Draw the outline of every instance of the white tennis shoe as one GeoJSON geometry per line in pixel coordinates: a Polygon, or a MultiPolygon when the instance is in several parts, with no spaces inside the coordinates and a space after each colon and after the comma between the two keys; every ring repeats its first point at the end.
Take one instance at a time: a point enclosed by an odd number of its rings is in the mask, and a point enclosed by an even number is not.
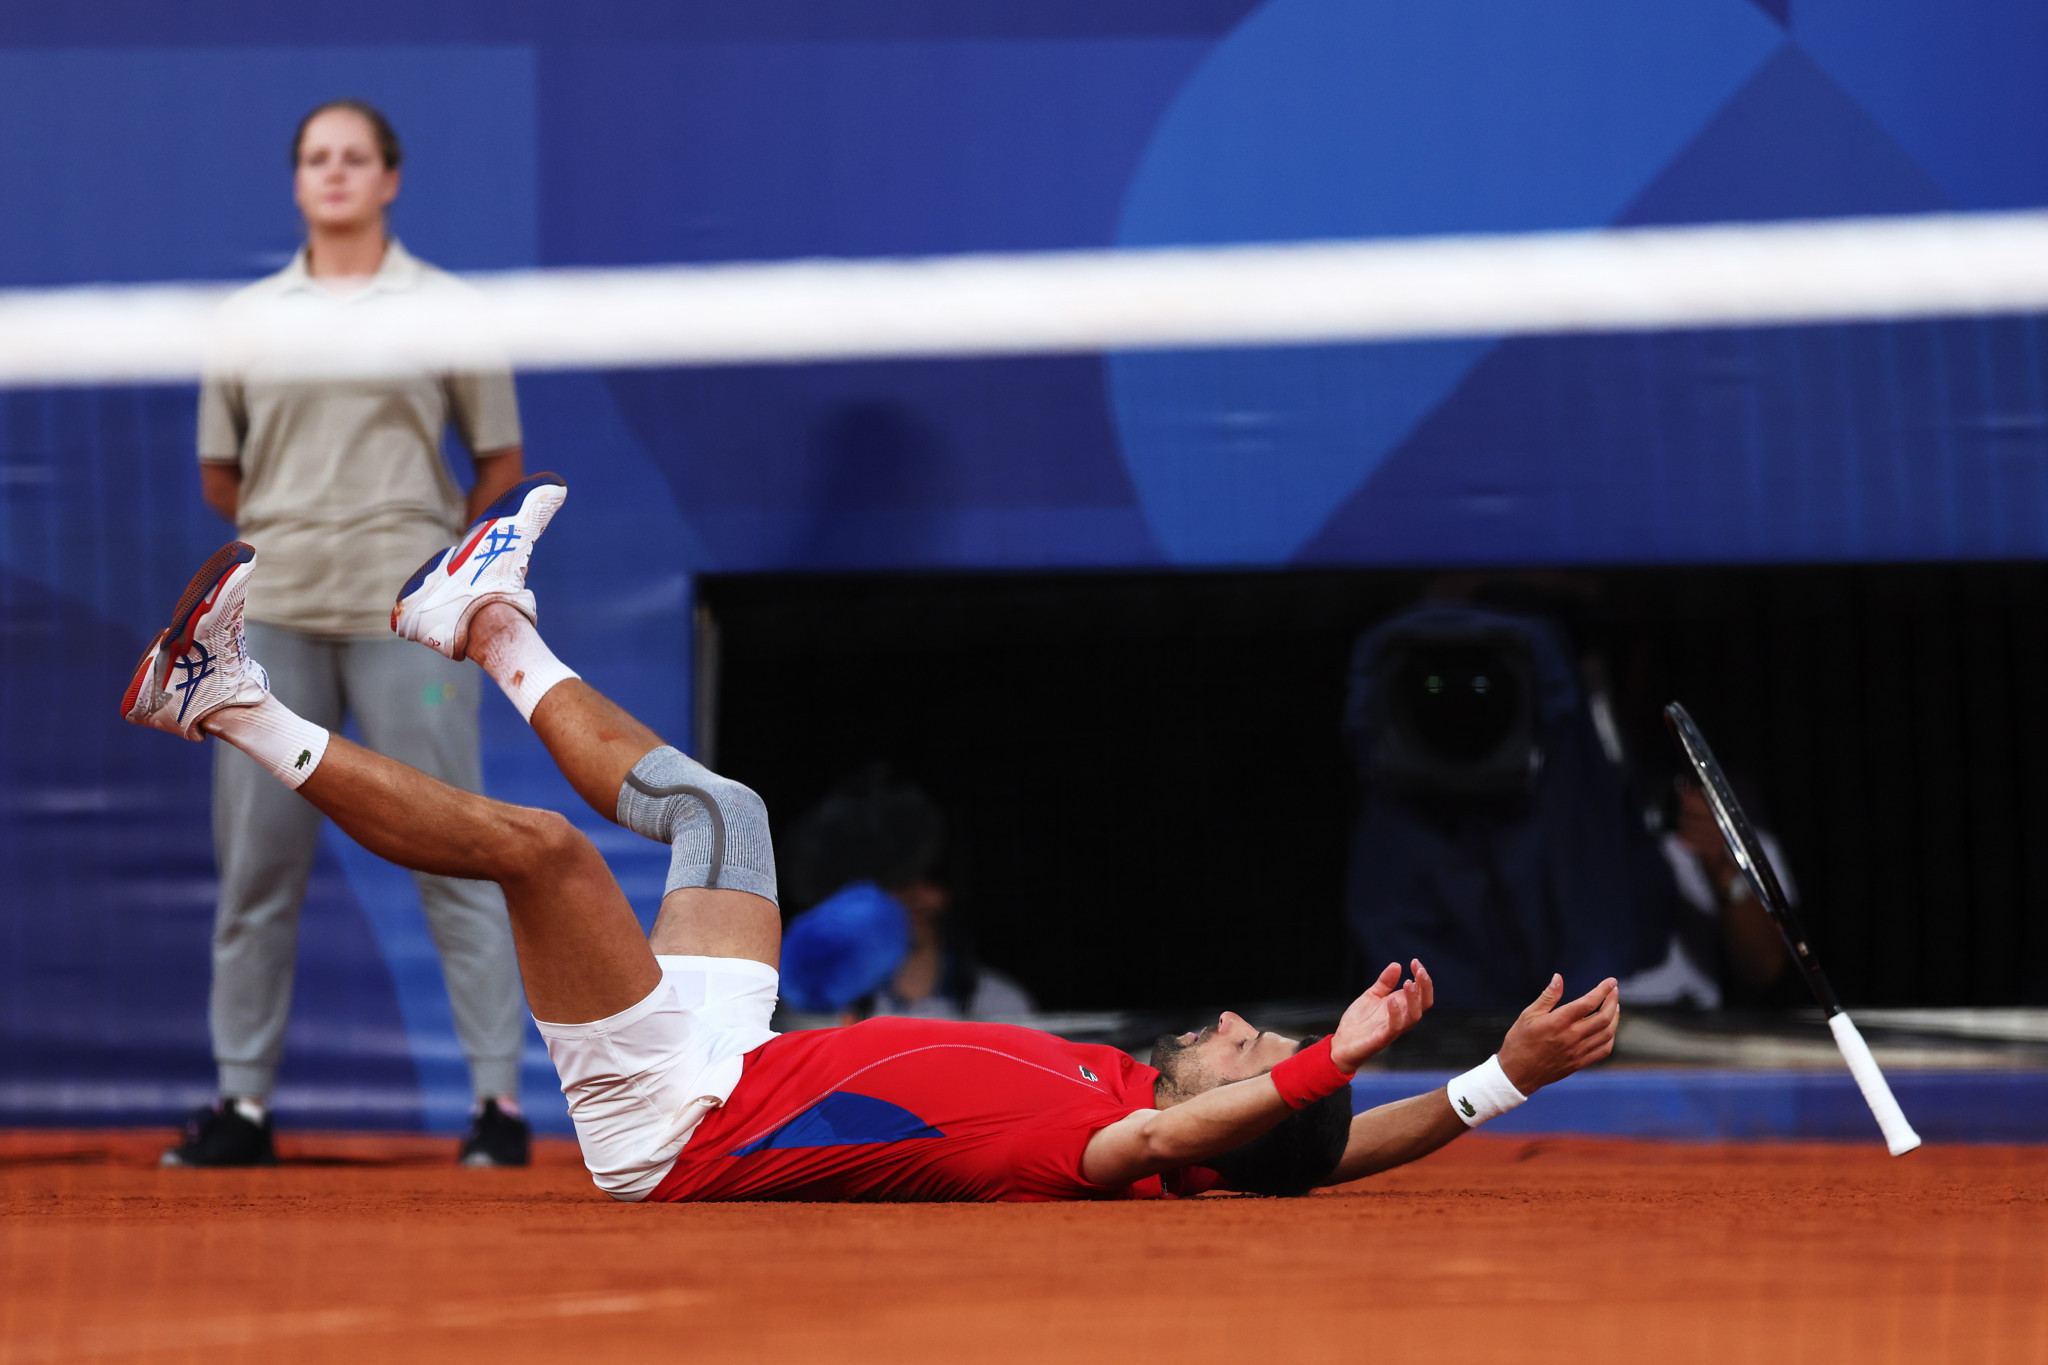
{"type": "Polygon", "coordinates": [[[486,605],[502,601],[537,623],[537,602],[524,583],[533,547],[566,497],[566,483],[556,475],[544,472],[528,477],[508,490],[472,525],[462,541],[433,555],[404,585],[392,610],[391,629],[403,638],[421,643],[454,660],[465,659],[469,627],[476,613],[486,605]]]}
{"type": "Polygon", "coordinates": [[[196,742],[204,740],[203,721],[224,708],[258,705],[268,692],[267,673],[247,655],[242,616],[247,584],[253,572],[257,551],[238,540],[218,549],[194,575],[175,607],[171,625],[159,633],[141,658],[123,699],[123,716],[129,722],[174,733],[196,742]]]}

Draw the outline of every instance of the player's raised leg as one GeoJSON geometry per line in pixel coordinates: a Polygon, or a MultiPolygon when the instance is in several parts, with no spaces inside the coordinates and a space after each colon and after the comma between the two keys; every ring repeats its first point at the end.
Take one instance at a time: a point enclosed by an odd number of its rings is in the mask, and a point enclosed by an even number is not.
{"type": "Polygon", "coordinates": [[[295,715],[269,693],[264,671],[247,656],[242,623],[243,601],[256,552],[236,542],[209,558],[179,600],[171,623],[145,651],[123,701],[125,719],[198,741],[209,732],[249,754],[373,853],[417,871],[498,882],[504,889],[529,1002],[538,1017],[570,1023],[604,1019],[644,1000],[660,981],[660,971],[627,902],[594,847],[563,817],[466,793],[349,742],[295,715]]]}
{"type": "Polygon", "coordinates": [[[600,815],[672,847],[670,876],[650,945],[659,954],[751,959],[777,966],[781,931],[766,809],[752,790],[704,768],[582,680],[553,654],[537,631],[537,604],[525,580],[533,546],[566,496],[566,486],[553,474],[537,474],[506,492],[457,545],[430,560],[403,588],[391,621],[396,632],[450,656],[476,659],[531,724],[573,787],[600,815]]]}

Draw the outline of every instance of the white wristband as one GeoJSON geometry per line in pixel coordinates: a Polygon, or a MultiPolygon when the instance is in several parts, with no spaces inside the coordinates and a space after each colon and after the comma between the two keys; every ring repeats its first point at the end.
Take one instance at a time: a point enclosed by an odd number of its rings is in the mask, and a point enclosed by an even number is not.
{"type": "Polygon", "coordinates": [[[1467,1127],[1475,1127],[1525,1102],[1527,1097],[1517,1090],[1505,1075],[1496,1054],[1477,1067],[1448,1082],[1447,1092],[1453,1109],[1467,1127]]]}

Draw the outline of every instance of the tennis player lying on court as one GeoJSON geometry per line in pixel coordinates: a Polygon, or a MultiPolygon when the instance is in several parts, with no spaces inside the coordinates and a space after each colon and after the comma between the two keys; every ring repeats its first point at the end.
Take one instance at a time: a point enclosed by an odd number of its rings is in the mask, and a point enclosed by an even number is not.
{"type": "Polygon", "coordinates": [[[690,760],[577,677],[541,641],[525,572],[534,543],[567,494],[561,480],[543,473],[516,486],[406,584],[391,617],[394,631],[454,659],[476,658],[533,727],[573,787],[602,814],[673,849],[668,885],[652,935],[644,934],[598,851],[564,816],[466,794],[302,720],[273,698],[243,642],[242,603],[256,552],[239,542],[222,548],[197,573],[138,667],[124,700],[125,719],[199,740],[210,733],[253,756],[375,854],[424,873],[497,881],[504,889],[528,1000],[558,1071],[586,1162],[598,1186],[619,1200],[790,1199],[1031,1200],[1163,1197],[1213,1188],[1293,1195],[1407,1163],[1611,1051],[1620,1006],[1612,979],[1564,1007],[1557,977],[1509,1031],[1498,1055],[1448,1087],[1351,1117],[1348,1082],[1355,1069],[1420,1019],[1433,993],[1423,964],[1389,965],[1328,1036],[1304,1042],[1255,1028],[1231,1012],[1201,1030],[1159,1040],[1150,1068],[1112,1047],[1076,1044],[1026,1027],[885,1017],[842,1028],[776,1035],[767,1026],[776,1001],[781,930],[766,812],[754,793],[690,760]]]}

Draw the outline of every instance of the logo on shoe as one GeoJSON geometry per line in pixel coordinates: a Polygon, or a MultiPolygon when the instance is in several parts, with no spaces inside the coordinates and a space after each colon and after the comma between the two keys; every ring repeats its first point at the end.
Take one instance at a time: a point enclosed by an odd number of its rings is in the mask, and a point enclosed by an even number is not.
{"type": "Polygon", "coordinates": [[[481,575],[496,559],[512,552],[520,538],[515,524],[507,519],[496,524],[490,530],[487,538],[476,554],[477,564],[471,580],[472,586],[477,583],[481,575]]]}
{"type": "Polygon", "coordinates": [[[182,695],[177,721],[182,723],[195,689],[200,683],[214,675],[213,656],[204,644],[194,641],[193,648],[196,654],[180,656],[172,666],[187,675],[173,686],[182,695]]]}

